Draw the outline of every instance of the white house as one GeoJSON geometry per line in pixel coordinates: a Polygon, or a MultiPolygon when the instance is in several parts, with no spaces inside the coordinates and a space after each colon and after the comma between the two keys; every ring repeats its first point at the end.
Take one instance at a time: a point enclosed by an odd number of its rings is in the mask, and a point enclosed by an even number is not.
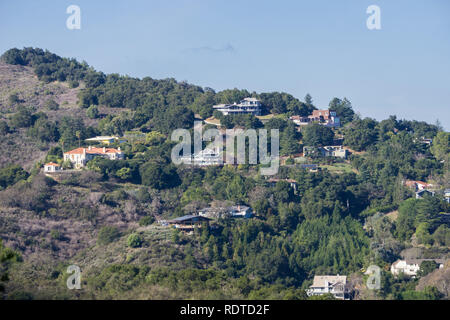
{"type": "Polygon", "coordinates": [[[323,275],[321,276],[314,276],[313,283],[307,291],[308,296],[315,296],[330,293],[337,299],[345,299],[347,281],[346,276],[342,276],[338,275],[335,276],[331,275],[323,275]]]}
{"type": "Polygon", "coordinates": [[[434,196],[435,194],[435,192],[430,190],[424,189],[419,191],[418,191],[415,193],[416,197],[416,199],[420,199],[424,197],[426,195],[430,196],[434,196]]]}
{"type": "Polygon", "coordinates": [[[221,112],[225,115],[234,114],[246,114],[261,115],[261,110],[262,104],[258,99],[254,98],[245,98],[239,102],[241,103],[228,104],[224,104],[214,105],[213,109],[221,112]]]}
{"type": "Polygon", "coordinates": [[[303,148],[303,152],[304,156],[309,156],[314,154],[318,152],[320,152],[321,155],[325,157],[336,157],[346,159],[348,155],[348,150],[346,149],[342,146],[326,146],[322,147],[304,146],[303,148]]]}
{"type": "Polygon", "coordinates": [[[446,189],[444,192],[444,196],[446,201],[449,203],[450,203],[450,189],[446,189]]]}
{"type": "Polygon", "coordinates": [[[63,170],[61,166],[60,165],[56,163],[50,162],[51,163],[46,163],[44,166],[44,172],[47,173],[51,173],[61,171],[63,170]]]}
{"type": "Polygon", "coordinates": [[[398,275],[402,273],[405,275],[413,277],[417,276],[418,272],[419,272],[421,263],[424,261],[434,261],[439,264],[439,268],[443,268],[445,261],[441,259],[406,259],[402,260],[398,260],[391,265],[391,273],[394,275],[398,275]]]}
{"type": "Polygon", "coordinates": [[[124,154],[119,147],[118,149],[112,148],[105,148],[107,147],[99,148],[89,146],[88,148],[78,148],[64,153],[64,161],[70,161],[74,166],[76,168],[85,167],[86,163],[96,157],[100,156],[111,160],[115,160],[124,159],[124,154]]]}
{"type": "Polygon", "coordinates": [[[119,141],[117,142],[122,143],[128,141],[124,138],[120,138],[116,136],[97,136],[95,137],[86,139],[86,141],[91,142],[97,142],[105,144],[110,144],[116,142],[114,141],[119,141]]]}
{"type": "Polygon", "coordinates": [[[215,148],[206,148],[194,155],[182,156],[181,159],[184,164],[190,164],[198,166],[202,166],[219,165],[223,164],[223,157],[218,146],[215,148]]]}

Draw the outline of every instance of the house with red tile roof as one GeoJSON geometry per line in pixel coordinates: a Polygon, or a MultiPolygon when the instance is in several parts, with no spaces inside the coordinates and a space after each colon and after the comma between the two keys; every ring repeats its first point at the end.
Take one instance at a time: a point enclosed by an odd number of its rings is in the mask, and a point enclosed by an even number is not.
{"type": "Polygon", "coordinates": [[[84,167],[88,161],[100,156],[111,160],[115,160],[124,159],[124,154],[121,150],[120,147],[116,149],[114,148],[109,148],[105,147],[99,148],[90,146],[86,148],[77,148],[70,151],[64,153],[64,161],[70,161],[75,168],[84,167]]]}
{"type": "Polygon", "coordinates": [[[62,167],[58,164],[56,163],[50,162],[45,164],[44,165],[44,172],[48,173],[60,171],[62,170],[62,167]]]}

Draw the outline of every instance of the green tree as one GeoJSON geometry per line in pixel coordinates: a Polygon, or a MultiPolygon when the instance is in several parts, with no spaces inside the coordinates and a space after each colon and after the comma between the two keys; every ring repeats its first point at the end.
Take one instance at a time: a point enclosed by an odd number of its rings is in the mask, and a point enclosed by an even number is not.
{"type": "Polygon", "coordinates": [[[302,132],[303,140],[303,144],[307,146],[316,146],[316,147],[320,146],[331,145],[333,142],[334,137],[334,133],[332,129],[319,124],[309,124],[303,128],[302,132]]]}
{"type": "Polygon", "coordinates": [[[377,123],[374,119],[367,118],[363,120],[357,119],[352,122],[350,127],[345,129],[345,133],[344,144],[348,146],[357,151],[361,151],[365,149],[376,142],[378,135],[377,136],[378,131],[376,127],[377,123]]]}
{"type": "Polygon", "coordinates": [[[91,105],[86,111],[86,116],[90,118],[91,119],[95,119],[99,117],[99,111],[97,106],[95,105],[91,105]]]}
{"type": "Polygon", "coordinates": [[[354,114],[355,114],[352,107],[351,103],[346,97],[342,100],[338,98],[334,98],[330,101],[329,106],[329,110],[334,110],[340,118],[341,124],[343,125],[353,120],[354,114]]]}
{"type": "Polygon", "coordinates": [[[295,123],[294,125],[291,121],[287,126],[281,134],[280,141],[280,145],[281,149],[280,151],[281,155],[291,155],[297,153],[299,150],[300,145],[299,144],[298,134],[297,133],[295,123]]]}
{"type": "Polygon", "coordinates": [[[23,168],[18,165],[10,165],[0,169],[0,187],[2,188],[6,188],[11,185],[12,185],[21,180],[24,180],[28,178],[29,174],[23,168]]]}
{"type": "Polygon", "coordinates": [[[14,127],[21,128],[26,127],[24,128],[31,126],[33,123],[33,119],[31,111],[27,108],[21,107],[18,112],[14,114],[11,118],[11,123],[12,123],[14,127]]]}
{"type": "Polygon", "coordinates": [[[430,149],[435,158],[439,160],[449,161],[450,149],[450,133],[441,131],[436,136],[433,140],[433,141],[432,145],[430,149]]]}
{"type": "Polygon", "coordinates": [[[143,241],[141,236],[135,233],[133,233],[129,235],[127,239],[127,245],[132,248],[137,248],[142,246],[143,241]]]}
{"type": "Polygon", "coordinates": [[[419,276],[423,277],[437,269],[440,266],[433,260],[425,260],[427,261],[423,261],[420,265],[420,268],[418,274],[419,276]]]}
{"type": "Polygon", "coordinates": [[[159,190],[168,188],[176,186],[179,182],[179,177],[175,169],[172,165],[165,165],[162,163],[154,161],[150,161],[145,163],[141,165],[139,170],[143,184],[159,190]]]}

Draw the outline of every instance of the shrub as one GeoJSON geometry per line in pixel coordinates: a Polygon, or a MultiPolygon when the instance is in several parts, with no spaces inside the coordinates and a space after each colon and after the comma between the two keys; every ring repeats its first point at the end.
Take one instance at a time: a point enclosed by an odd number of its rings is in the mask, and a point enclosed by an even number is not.
{"type": "Polygon", "coordinates": [[[140,218],[139,225],[142,226],[147,226],[154,223],[155,219],[153,216],[146,216],[141,219],[140,218]]]}
{"type": "Polygon", "coordinates": [[[10,95],[8,99],[9,103],[11,104],[15,104],[20,102],[20,100],[17,94],[18,93],[14,93],[10,95]]]}
{"type": "Polygon", "coordinates": [[[25,108],[20,108],[20,110],[12,116],[11,121],[12,124],[16,127],[28,127],[32,125],[33,123],[33,119],[32,114],[30,110],[25,108]]]}
{"type": "Polygon", "coordinates": [[[69,81],[69,87],[72,88],[77,88],[79,86],[79,82],[74,80],[75,81],[69,81]]]}
{"type": "Polygon", "coordinates": [[[14,184],[20,180],[24,180],[28,178],[28,173],[21,167],[17,165],[11,165],[4,168],[0,169],[0,187],[6,188],[9,186],[14,184]]]}
{"type": "Polygon", "coordinates": [[[7,123],[5,122],[7,121],[0,121],[0,133],[1,135],[5,135],[9,133],[10,133],[10,129],[7,123]]]}
{"type": "Polygon", "coordinates": [[[133,248],[137,248],[142,246],[142,242],[143,242],[142,238],[137,234],[133,233],[132,235],[131,233],[127,239],[127,243],[129,247],[133,248]]]}
{"type": "Polygon", "coordinates": [[[97,243],[100,245],[105,245],[113,242],[120,237],[120,232],[117,227],[111,226],[105,226],[100,229],[98,236],[97,243]]]}
{"type": "Polygon", "coordinates": [[[46,102],[45,107],[48,108],[50,110],[58,110],[59,108],[59,104],[52,99],[50,99],[46,102]]]}
{"type": "Polygon", "coordinates": [[[86,116],[90,118],[90,119],[94,119],[98,118],[99,114],[99,111],[97,106],[95,105],[91,105],[86,111],[86,116]]]}

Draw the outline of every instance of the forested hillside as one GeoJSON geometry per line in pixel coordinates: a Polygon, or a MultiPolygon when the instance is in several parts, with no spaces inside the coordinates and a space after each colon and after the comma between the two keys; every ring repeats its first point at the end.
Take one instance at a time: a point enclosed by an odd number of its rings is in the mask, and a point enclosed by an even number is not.
{"type": "MultiPolygon", "coordinates": [[[[392,263],[404,256],[405,250],[415,249],[415,258],[448,259],[450,245],[449,204],[443,193],[450,188],[450,134],[437,124],[397,119],[394,115],[383,121],[360,117],[348,98],[332,98],[328,107],[341,117],[342,127],[331,128],[318,124],[310,124],[299,129],[289,118],[294,115],[305,117],[318,108],[309,94],[302,101],[285,92],[260,93],[237,89],[216,91],[172,79],[134,78],[117,74],[105,74],[73,59],[63,58],[38,48],[10,49],[0,57],[0,131],[3,136],[0,147],[0,295],[6,299],[99,299],[103,298],[174,299],[308,299],[306,291],[316,274],[346,274],[352,285],[352,299],[448,299],[448,293],[436,278],[450,284],[448,277],[439,276],[450,269],[425,271],[417,278],[393,277],[389,270],[392,263]],[[193,129],[194,120],[212,118],[219,120],[222,127],[280,129],[281,165],[274,184],[259,173],[260,165],[235,165],[195,167],[173,164],[170,157],[172,148],[171,133],[176,128],[193,129]],[[216,219],[210,228],[203,226],[190,235],[165,226],[162,221],[197,213],[200,208],[231,205],[248,205],[255,212],[251,219],[216,219]],[[108,146],[123,151],[124,160],[94,158],[81,170],[74,170],[63,158],[63,152],[89,145],[84,139],[109,135],[125,137],[125,142],[114,142],[108,146]],[[257,98],[263,103],[263,115],[223,115],[212,109],[215,104],[236,102],[247,97],[257,98]],[[340,143],[349,153],[348,158],[303,154],[303,147],[319,148],[340,143]],[[368,265],[379,265],[382,270],[382,289],[374,291],[364,287],[368,265]],[[81,290],[66,290],[67,266],[77,264],[83,272],[81,290]],[[43,173],[43,165],[48,162],[60,164],[67,172],[56,180],[43,173]],[[419,198],[407,181],[424,181],[431,185],[429,194],[419,198]],[[307,170],[302,164],[316,165],[318,170],[307,170]]],[[[215,127],[207,123],[203,129],[215,127]]]]}

